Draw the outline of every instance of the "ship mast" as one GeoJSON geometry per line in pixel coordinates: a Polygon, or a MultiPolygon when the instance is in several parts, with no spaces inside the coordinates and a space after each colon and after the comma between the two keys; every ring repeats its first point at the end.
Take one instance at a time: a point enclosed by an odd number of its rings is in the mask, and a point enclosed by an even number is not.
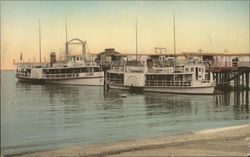
{"type": "Polygon", "coordinates": [[[39,54],[40,64],[41,62],[41,33],[40,22],[40,18],[39,21],[39,54]]]}
{"type": "Polygon", "coordinates": [[[174,45],[174,72],[176,69],[176,46],[175,33],[175,15],[173,12],[173,28],[174,32],[173,30],[174,45]]]}
{"type": "Polygon", "coordinates": [[[138,61],[138,44],[137,31],[137,17],[136,19],[136,61],[138,61]]]}
{"type": "Polygon", "coordinates": [[[65,14],[65,35],[66,39],[65,46],[65,58],[68,54],[68,44],[67,41],[68,43],[68,39],[67,26],[67,17],[65,14]]]}
{"type": "Polygon", "coordinates": [[[65,33],[66,37],[66,43],[68,41],[67,37],[68,39],[67,26],[67,15],[65,15],[65,31],[66,35],[65,33]]]}

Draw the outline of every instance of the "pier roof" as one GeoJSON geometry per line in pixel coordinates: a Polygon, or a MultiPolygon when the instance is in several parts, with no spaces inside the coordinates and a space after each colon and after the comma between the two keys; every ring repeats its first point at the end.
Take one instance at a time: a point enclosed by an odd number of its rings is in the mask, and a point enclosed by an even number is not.
{"type": "MultiPolygon", "coordinates": [[[[191,52],[184,52],[180,53],[177,53],[176,56],[250,56],[250,54],[248,53],[207,53],[191,52]]],[[[113,50],[115,49],[111,50],[110,50],[102,52],[98,54],[91,54],[94,55],[105,55],[122,56],[134,56],[137,54],[133,53],[120,53],[113,50]]],[[[166,53],[162,54],[164,53],[159,54],[151,53],[140,53],[136,55],[141,56],[174,56],[174,53],[166,53]]]]}
{"type": "Polygon", "coordinates": [[[205,53],[191,52],[182,52],[183,55],[196,56],[249,56],[250,54],[248,53],[205,53]]]}
{"type": "Polygon", "coordinates": [[[113,56],[122,56],[125,54],[122,54],[114,50],[116,49],[112,48],[108,48],[106,49],[105,50],[105,51],[98,54],[96,55],[100,55],[113,56]]]}

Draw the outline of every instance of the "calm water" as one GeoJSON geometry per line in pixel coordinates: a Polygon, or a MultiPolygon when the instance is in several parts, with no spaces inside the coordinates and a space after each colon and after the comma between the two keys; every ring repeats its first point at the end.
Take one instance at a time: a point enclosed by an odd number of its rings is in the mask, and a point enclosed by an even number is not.
{"type": "Polygon", "coordinates": [[[125,140],[170,135],[211,128],[245,124],[249,123],[249,93],[234,92],[211,96],[178,95],[174,94],[145,93],[143,94],[131,94],[124,91],[114,90],[109,90],[109,92],[104,92],[102,87],[94,87],[46,84],[41,85],[18,82],[14,76],[15,71],[2,71],[1,86],[2,91],[1,108],[1,146],[2,154],[13,154],[53,149],[64,147],[125,140]]]}

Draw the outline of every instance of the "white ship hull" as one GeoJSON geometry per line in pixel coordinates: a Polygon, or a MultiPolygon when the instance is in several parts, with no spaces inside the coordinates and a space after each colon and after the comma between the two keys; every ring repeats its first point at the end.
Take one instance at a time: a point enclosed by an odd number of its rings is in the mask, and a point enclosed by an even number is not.
{"type": "Polygon", "coordinates": [[[98,86],[102,86],[104,83],[103,78],[78,78],[80,79],[75,79],[59,80],[55,81],[49,80],[51,81],[44,81],[47,83],[64,84],[77,85],[83,85],[98,86]]]}
{"type": "Polygon", "coordinates": [[[213,94],[214,92],[215,87],[211,86],[209,87],[146,87],[145,86],[144,91],[157,92],[176,93],[185,94],[213,94]]]}
{"type": "Polygon", "coordinates": [[[51,80],[47,79],[39,79],[23,78],[17,78],[21,81],[29,82],[40,83],[45,83],[62,84],[79,85],[83,85],[96,86],[100,86],[104,85],[104,78],[102,77],[82,77],[84,78],[79,78],[63,79],[55,79],[51,80]]]}
{"type": "MultiPolygon", "coordinates": [[[[140,87],[146,92],[155,92],[170,93],[187,94],[213,94],[215,89],[215,87],[213,86],[206,86],[202,87],[140,87]]],[[[114,89],[118,89],[129,90],[130,88],[129,86],[115,85],[109,85],[109,88],[114,89]]]]}

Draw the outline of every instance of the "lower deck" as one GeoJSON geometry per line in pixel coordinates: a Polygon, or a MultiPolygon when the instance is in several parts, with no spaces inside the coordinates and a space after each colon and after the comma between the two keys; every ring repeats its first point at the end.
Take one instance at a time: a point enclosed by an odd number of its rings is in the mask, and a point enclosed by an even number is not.
{"type": "MultiPolygon", "coordinates": [[[[147,86],[143,87],[135,87],[137,88],[141,88],[141,91],[146,92],[153,92],[170,93],[186,94],[190,94],[207,95],[214,94],[215,88],[214,86],[210,86],[196,87],[184,87],[178,86],[180,87],[175,86],[163,87],[154,87],[147,86]]],[[[118,85],[110,84],[108,85],[110,89],[130,90],[133,90],[133,87],[129,86],[118,85]]]]}
{"type": "Polygon", "coordinates": [[[83,78],[79,78],[63,79],[40,79],[24,78],[17,78],[21,81],[36,83],[45,83],[62,84],[79,85],[87,85],[96,86],[100,86],[104,85],[104,78],[102,77],[81,77],[83,78]]]}
{"type": "Polygon", "coordinates": [[[108,84],[123,85],[128,85],[126,84],[131,77],[138,82],[143,82],[143,86],[155,87],[155,86],[159,87],[164,86],[170,87],[173,86],[177,86],[177,87],[181,86],[185,87],[194,86],[201,86],[201,84],[211,84],[211,81],[209,80],[196,80],[193,76],[193,75],[188,73],[182,74],[147,74],[141,73],[137,74],[131,73],[109,73],[108,71],[107,76],[107,82],[108,84]],[[128,76],[129,74],[129,78],[128,76]]]}

